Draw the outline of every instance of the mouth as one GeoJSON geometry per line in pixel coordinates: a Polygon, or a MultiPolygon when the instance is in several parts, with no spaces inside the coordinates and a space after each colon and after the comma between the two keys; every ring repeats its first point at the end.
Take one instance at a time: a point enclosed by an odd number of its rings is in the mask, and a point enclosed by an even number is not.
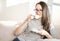
{"type": "Polygon", "coordinates": [[[35,15],[39,16],[41,15],[37,14],[35,15]]]}

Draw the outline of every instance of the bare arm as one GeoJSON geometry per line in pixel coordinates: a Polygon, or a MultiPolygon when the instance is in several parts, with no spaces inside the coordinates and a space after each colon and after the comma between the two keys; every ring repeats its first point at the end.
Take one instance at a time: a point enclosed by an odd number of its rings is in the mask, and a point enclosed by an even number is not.
{"type": "Polygon", "coordinates": [[[31,21],[31,16],[33,15],[29,15],[27,19],[20,25],[19,25],[15,31],[15,33],[14,33],[16,36],[20,34],[23,30],[26,25],[31,21]]]}
{"type": "Polygon", "coordinates": [[[41,35],[43,35],[47,37],[48,39],[52,39],[52,37],[48,32],[43,29],[39,29],[41,30],[35,33],[37,33],[41,35]]]}
{"type": "Polygon", "coordinates": [[[47,35],[46,33],[46,37],[49,39],[52,39],[52,37],[49,33],[47,35]]]}

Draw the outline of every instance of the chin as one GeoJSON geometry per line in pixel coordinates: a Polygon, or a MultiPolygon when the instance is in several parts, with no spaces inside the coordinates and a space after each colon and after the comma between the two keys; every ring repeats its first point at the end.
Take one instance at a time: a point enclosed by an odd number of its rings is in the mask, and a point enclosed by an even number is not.
{"type": "Polygon", "coordinates": [[[35,18],[38,19],[41,17],[39,15],[35,15],[35,18]]]}

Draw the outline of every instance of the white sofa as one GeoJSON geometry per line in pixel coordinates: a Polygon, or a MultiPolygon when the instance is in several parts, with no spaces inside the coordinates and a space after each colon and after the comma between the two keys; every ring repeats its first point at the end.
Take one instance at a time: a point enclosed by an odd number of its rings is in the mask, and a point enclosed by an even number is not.
{"type": "Polygon", "coordinates": [[[19,26],[17,24],[19,23],[16,21],[0,21],[0,41],[12,41],[13,40],[15,36],[13,34],[16,28],[16,26],[19,26]]]}
{"type": "MultiPolygon", "coordinates": [[[[21,24],[17,21],[0,21],[0,41],[12,41],[15,37],[13,34],[15,30],[18,25],[19,24],[21,24]]],[[[60,28],[54,28],[53,30],[55,31],[51,31],[53,37],[58,38],[60,38],[60,28]]],[[[48,40],[47,39],[47,41],[48,41],[48,40]]]]}

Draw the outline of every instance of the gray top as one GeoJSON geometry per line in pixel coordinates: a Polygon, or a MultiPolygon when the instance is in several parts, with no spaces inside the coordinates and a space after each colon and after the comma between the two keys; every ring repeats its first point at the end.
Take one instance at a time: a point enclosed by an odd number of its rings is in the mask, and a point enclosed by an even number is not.
{"type": "Polygon", "coordinates": [[[40,41],[41,37],[42,39],[41,35],[38,34],[32,31],[33,29],[38,30],[42,28],[43,28],[41,24],[41,20],[39,19],[33,19],[30,23],[26,24],[28,25],[26,26],[24,31],[20,34],[18,38],[22,41],[40,41]]]}

